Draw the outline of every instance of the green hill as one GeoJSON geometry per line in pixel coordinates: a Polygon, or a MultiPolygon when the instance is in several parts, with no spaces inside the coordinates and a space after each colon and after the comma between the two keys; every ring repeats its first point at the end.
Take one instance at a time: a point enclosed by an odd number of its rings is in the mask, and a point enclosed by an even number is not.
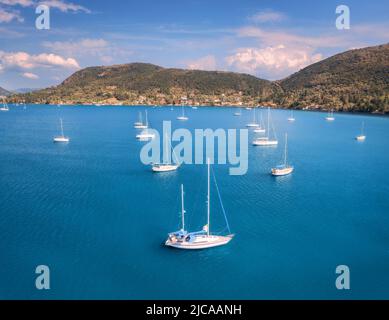
{"type": "Polygon", "coordinates": [[[293,107],[313,107],[317,106],[342,110],[364,111],[371,112],[376,111],[385,112],[389,112],[389,44],[348,51],[331,57],[309,66],[279,82],[284,90],[284,94],[276,99],[277,103],[293,107]]]}
{"type": "Polygon", "coordinates": [[[269,98],[275,91],[280,90],[279,86],[267,80],[262,80],[250,75],[227,72],[190,70],[164,68],[151,64],[134,63],[130,64],[85,68],[75,73],[58,86],[38,91],[25,95],[27,101],[45,103],[115,103],[138,104],[167,104],[180,103],[181,97],[185,97],[193,103],[200,103],[214,104],[225,99],[235,103],[241,101],[247,103],[254,97],[262,97],[269,98]]]}

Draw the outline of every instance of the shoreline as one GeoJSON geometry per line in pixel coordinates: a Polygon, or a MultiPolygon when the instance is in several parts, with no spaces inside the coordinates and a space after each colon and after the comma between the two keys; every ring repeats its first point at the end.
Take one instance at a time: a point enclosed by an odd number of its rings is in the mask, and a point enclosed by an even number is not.
{"type": "MultiPolygon", "coordinates": [[[[229,105],[183,105],[186,107],[190,108],[194,107],[199,108],[229,108],[233,109],[240,108],[247,108],[254,109],[252,108],[263,109],[270,108],[276,110],[294,111],[311,112],[318,112],[325,113],[331,111],[331,109],[313,108],[312,109],[306,108],[287,108],[279,106],[251,106],[229,105]]],[[[97,107],[101,108],[108,107],[123,107],[127,108],[136,107],[160,108],[173,107],[183,107],[179,104],[150,105],[142,104],[134,104],[130,105],[126,104],[96,104],[60,104],[60,106],[71,107],[97,107]]],[[[384,117],[389,117],[389,112],[371,112],[355,111],[333,110],[333,112],[339,114],[362,115],[368,115],[384,117]]],[[[58,107],[58,104],[27,103],[27,105],[34,105],[54,107],[58,107]]],[[[20,104],[11,103],[8,105],[16,106],[20,106],[20,104]]]]}

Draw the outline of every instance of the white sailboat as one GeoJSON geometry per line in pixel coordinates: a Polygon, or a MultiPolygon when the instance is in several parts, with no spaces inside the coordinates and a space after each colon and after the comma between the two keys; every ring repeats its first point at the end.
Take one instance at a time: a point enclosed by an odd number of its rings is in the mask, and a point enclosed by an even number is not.
{"type": "MultiPolygon", "coordinates": [[[[181,185],[181,207],[182,223],[182,227],[179,231],[173,232],[168,234],[168,238],[165,243],[166,246],[174,247],[174,248],[191,250],[198,249],[203,249],[215,247],[225,245],[230,242],[234,235],[230,233],[227,218],[226,221],[229,234],[224,236],[212,234],[210,230],[210,163],[208,158],[208,175],[207,186],[208,190],[207,201],[207,223],[201,231],[193,232],[188,232],[185,228],[185,219],[184,196],[184,192],[183,185],[181,185]]],[[[216,184],[216,178],[215,181],[216,184]]]]}
{"type": "Polygon", "coordinates": [[[6,102],[5,101],[4,99],[3,101],[3,105],[4,106],[0,107],[0,111],[6,112],[9,111],[9,108],[6,102]]]}
{"type": "Polygon", "coordinates": [[[330,111],[325,119],[325,120],[330,121],[334,121],[335,119],[332,108],[331,111],[330,111]]]}
{"type": "Polygon", "coordinates": [[[290,174],[294,171],[294,167],[289,165],[287,161],[287,134],[285,134],[285,140],[284,159],[284,163],[276,167],[271,169],[271,174],[274,176],[284,176],[290,174]]]}
{"type": "Polygon", "coordinates": [[[278,141],[276,137],[274,127],[273,130],[274,137],[272,140],[270,137],[270,108],[268,108],[267,127],[266,131],[267,135],[263,137],[259,137],[254,139],[253,144],[255,146],[274,146],[278,145],[278,141]]]}
{"type": "Polygon", "coordinates": [[[290,122],[294,122],[295,120],[293,113],[293,110],[291,110],[291,114],[289,118],[288,116],[288,121],[290,122]]]}
{"type": "MultiPolygon", "coordinates": [[[[165,172],[174,171],[178,169],[180,165],[180,164],[176,163],[178,162],[177,159],[175,159],[175,162],[171,161],[169,163],[169,161],[162,163],[152,164],[152,171],[155,172],[165,172]]],[[[165,136],[166,143],[165,147],[165,153],[167,156],[170,152],[170,149],[172,149],[172,151],[174,158],[176,158],[175,154],[174,150],[173,149],[169,144],[169,139],[168,141],[167,136],[165,136]]]]}
{"type": "Polygon", "coordinates": [[[184,121],[188,120],[189,119],[186,115],[185,117],[185,109],[183,105],[182,108],[182,115],[177,117],[177,120],[184,121]]]}
{"type": "Polygon", "coordinates": [[[256,133],[265,133],[266,131],[266,130],[263,123],[262,110],[260,113],[260,120],[259,127],[258,127],[253,130],[255,134],[256,133]]]}
{"type": "Polygon", "coordinates": [[[145,112],[146,121],[145,119],[145,127],[143,131],[137,135],[136,136],[137,139],[141,141],[147,141],[155,138],[155,134],[149,131],[148,128],[149,127],[148,123],[147,110],[145,112]]]}
{"type": "Polygon", "coordinates": [[[253,108],[253,121],[247,124],[246,127],[253,128],[259,127],[259,124],[257,123],[256,116],[256,108],[253,108]]]}
{"type": "Polygon", "coordinates": [[[234,116],[241,116],[242,112],[241,114],[241,108],[239,108],[239,111],[234,113],[234,116]]]}
{"type": "Polygon", "coordinates": [[[366,139],[366,135],[364,133],[364,122],[362,122],[361,133],[360,135],[356,136],[355,140],[356,139],[358,141],[365,141],[366,139]]]}
{"type": "Polygon", "coordinates": [[[60,119],[61,135],[57,136],[54,137],[53,140],[55,143],[66,143],[70,141],[69,137],[67,137],[64,135],[63,126],[63,122],[61,117],[60,119]]]}
{"type": "MultiPolygon", "coordinates": [[[[144,124],[142,118],[142,114],[143,113],[139,112],[139,119],[138,121],[134,123],[134,128],[139,129],[147,129],[147,124],[144,124]]],[[[147,114],[147,111],[146,112],[147,114]]]]}

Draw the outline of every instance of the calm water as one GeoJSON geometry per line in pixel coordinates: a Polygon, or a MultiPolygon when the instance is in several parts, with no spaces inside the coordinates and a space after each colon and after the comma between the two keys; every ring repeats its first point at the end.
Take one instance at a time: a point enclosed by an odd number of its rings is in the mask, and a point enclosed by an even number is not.
{"type": "MultiPolygon", "coordinates": [[[[243,176],[228,176],[228,166],[214,166],[219,186],[232,230],[237,236],[227,246],[201,251],[181,251],[167,248],[162,245],[168,233],[179,226],[179,184],[185,183],[188,226],[192,231],[205,224],[206,166],[184,165],[179,171],[162,175],[154,174],[138,160],[141,143],[134,138],[136,131],[131,127],[142,107],[68,107],[28,106],[27,110],[11,106],[11,112],[0,114],[0,273],[0,298],[43,299],[164,299],[175,298],[310,299],[389,298],[389,118],[339,114],[334,123],[325,122],[323,113],[295,112],[296,123],[287,123],[288,112],[279,110],[272,113],[280,141],[279,147],[266,149],[249,146],[249,172],[243,176]],[[279,163],[282,156],[284,131],[289,133],[290,160],[296,169],[292,176],[275,179],[269,175],[269,169],[279,163]],[[49,265],[51,272],[51,290],[42,292],[35,289],[35,267],[41,264],[49,265]],[[349,265],[351,273],[351,291],[338,291],[335,287],[335,267],[341,264],[349,265]],[[64,119],[65,133],[71,137],[69,145],[54,145],[51,138],[58,133],[59,117],[64,119]],[[367,140],[361,144],[354,140],[363,120],[366,125],[367,140]]],[[[160,129],[162,120],[173,120],[173,127],[200,128],[242,128],[252,117],[251,111],[243,110],[243,117],[234,117],[232,108],[204,108],[186,110],[191,120],[179,124],[175,119],[180,112],[180,108],[149,108],[149,119],[154,128],[160,129]]],[[[217,230],[224,229],[223,217],[214,198],[212,226],[217,230]]]]}

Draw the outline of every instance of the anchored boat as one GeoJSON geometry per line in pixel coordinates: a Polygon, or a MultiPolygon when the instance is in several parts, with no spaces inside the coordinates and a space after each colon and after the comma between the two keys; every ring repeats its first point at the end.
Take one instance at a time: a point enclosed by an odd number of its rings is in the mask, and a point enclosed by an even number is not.
{"type": "MultiPolygon", "coordinates": [[[[210,230],[210,214],[211,216],[210,207],[210,163],[208,158],[208,175],[207,186],[208,190],[207,201],[207,223],[202,230],[194,232],[188,232],[185,228],[185,213],[186,213],[184,205],[184,188],[181,184],[181,208],[182,228],[178,231],[169,233],[168,238],[165,243],[166,246],[174,247],[174,248],[191,250],[196,249],[203,249],[215,247],[225,245],[229,243],[234,236],[230,231],[227,219],[222,205],[223,212],[226,220],[227,227],[229,234],[224,236],[222,235],[212,234],[210,230]]],[[[214,179],[219,198],[221,200],[216,181],[216,179],[214,179]]]]}

